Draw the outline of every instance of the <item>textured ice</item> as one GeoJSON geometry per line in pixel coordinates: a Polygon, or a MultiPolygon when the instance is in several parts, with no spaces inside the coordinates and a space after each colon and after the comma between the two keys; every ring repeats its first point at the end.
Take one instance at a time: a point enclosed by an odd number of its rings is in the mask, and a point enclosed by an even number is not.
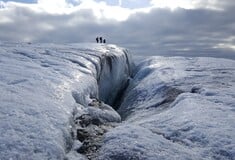
{"type": "Polygon", "coordinates": [[[106,134],[104,140],[104,144],[101,148],[99,154],[99,159],[108,159],[112,160],[125,159],[147,159],[151,160],[160,159],[234,159],[235,155],[235,71],[235,61],[231,60],[210,58],[156,57],[151,57],[140,62],[137,66],[136,73],[125,94],[124,99],[118,111],[125,121],[118,127],[106,134]]]}
{"type": "MultiPolygon", "coordinates": [[[[2,42],[0,45],[0,88],[1,92],[0,99],[0,160],[11,159],[15,160],[40,159],[64,159],[66,154],[77,144],[72,142],[70,132],[71,128],[69,121],[77,102],[84,107],[88,106],[92,99],[97,98],[107,102],[109,94],[112,101],[121,87],[127,79],[129,72],[127,61],[128,56],[122,49],[112,45],[84,44],[37,44],[15,43],[6,43],[2,42]],[[108,83],[108,89],[104,86],[108,83]],[[105,93],[99,97],[99,93],[105,93]],[[111,82],[107,83],[106,80],[111,82]]],[[[109,110],[112,116],[111,119],[116,118],[120,120],[120,116],[109,110]]],[[[66,156],[71,158],[79,153],[71,152],[66,156]]],[[[109,119],[108,114],[106,114],[106,119],[109,119]]],[[[103,113],[99,112],[100,116],[103,113]]]]}
{"type": "Polygon", "coordinates": [[[86,44],[42,44],[8,43],[0,42],[0,49],[0,140],[0,159],[27,160],[56,159],[88,159],[85,155],[79,154],[83,152],[94,159],[105,160],[136,159],[134,160],[179,159],[224,159],[233,160],[235,155],[235,61],[231,60],[211,58],[156,57],[142,58],[135,58],[139,60],[135,69],[133,80],[129,77],[132,71],[132,64],[126,51],[114,45],[86,44]],[[110,105],[120,103],[118,114],[110,105]],[[124,94],[120,95],[128,82],[129,85],[124,94]]]}

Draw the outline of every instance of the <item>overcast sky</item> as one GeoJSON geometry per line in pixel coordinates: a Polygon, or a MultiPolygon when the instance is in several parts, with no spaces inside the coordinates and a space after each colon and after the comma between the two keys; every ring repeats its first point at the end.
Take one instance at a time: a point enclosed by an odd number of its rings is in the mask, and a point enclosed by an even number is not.
{"type": "Polygon", "coordinates": [[[48,42],[59,43],[95,42],[96,35],[105,37],[108,43],[116,44],[127,48],[131,50],[133,54],[146,55],[171,55],[176,56],[180,55],[193,56],[209,56],[231,58],[235,59],[235,0],[227,0],[223,1],[219,0],[105,0],[27,0],[4,0],[0,2],[0,41],[48,42]]]}

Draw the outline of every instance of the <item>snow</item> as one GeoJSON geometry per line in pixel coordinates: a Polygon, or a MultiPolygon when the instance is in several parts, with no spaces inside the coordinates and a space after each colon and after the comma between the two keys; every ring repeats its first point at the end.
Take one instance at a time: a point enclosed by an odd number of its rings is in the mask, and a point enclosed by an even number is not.
{"type": "Polygon", "coordinates": [[[125,94],[124,99],[118,111],[123,118],[124,122],[118,127],[112,130],[105,135],[104,144],[101,148],[98,155],[99,159],[150,159],[148,160],[160,159],[234,159],[235,155],[235,84],[235,61],[225,59],[207,58],[161,57],[151,57],[139,62],[136,69],[136,73],[125,94]]]}
{"type": "MultiPolygon", "coordinates": [[[[113,45],[85,44],[38,44],[16,43],[10,43],[2,42],[0,46],[0,88],[1,92],[0,101],[0,159],[59,159],[64,159],[66,155],[71,158],[78,154],[71,151],[74,143],[70,133],[71,131],[71,125],[70,120],[74,109],[79,102],[85,109],[94,98],[105,101],[112,94],[111,98],[115,97],[122,84],[126,81],[129,73],[129,64],[126,64],[127,56],[123,49],[113,45]],[[106,77],[112,82],[109,90],[106,91],[106,95],[100,97],[99,93],[104,93],[106,77]],[[118,68],[114,67],[115,64],[119,64],[118,68]],[[115,69],[109,69],[110,65],[115,69]],[[107,61],[107,57],[112,57],[107,61]]],[[[105,115],[106,119],[110,119],[120,121],[120,116],[109,109],[105,115]],[[109,118],[109,114],[113,115],[109,118]]],[[[94,114],[101,115],[104,117],[101,111],[93,109],[94,114]]]]}

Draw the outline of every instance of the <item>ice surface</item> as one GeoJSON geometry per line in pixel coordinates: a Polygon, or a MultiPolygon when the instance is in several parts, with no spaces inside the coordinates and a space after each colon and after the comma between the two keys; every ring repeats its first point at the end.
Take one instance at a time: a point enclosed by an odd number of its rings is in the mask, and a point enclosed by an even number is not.
{"type": "Polygon", "coordinates": [[[235,61],[231,60],[211,58],[155,57],[151,57],[140,62],[137,66],[136,73],[125,94],[124,99],[118,111],[125,121],[118,127],[106,134],[104,140],[104,144],[101,148],[99,154],[99,159],[108,159],[112,160],[125,159],[147,159],[151,160],[160,159],[234,159],[235,155],[235,73],[235,61]]]}
{"type": "MultiPolygon", "coordinates": [[[[118,91],[128,77],[129,71],[129,64],[126,64],[128,57],[121,47],[119,48],[114,45],[82,44],[37,44],[15,43],[6,43],[2,42],[0,45],[0,89],[1,93],[0,100],[0,160],[11,159],[16,160],[39,159],[63,159],[67,153],[74,147],[70,133],[71,127],[69,121],[77,102],[85,108],[90,103],[93,98],[104,100],[113,99],[116,95],[118,91]],[[107,90],[106,83],[109,85],[107,90]],[[111,81],[110,84],[105,81],[111,81]],[[101,92],[106,95],[100,95],[101,92]]],[[[111,119],[115,119],[120,121],[120,116],[110,110],[105,114],[105,118],[109,119],[108,115],[111,114],[111,119]]],[[[79,153],[70,152],[66,158],[72,158],[79,153]]],[[[94,114],[103,115],[101,112],[93,110],[94,114]]]]}
{"type": "Polygon", "coordinates": [[[108,160],[133,159],[137,160],[176,159],[224,159],[233,160],[235,155],[235,61],[231,60],[211,58],[157,57],[142,58],[138,61],[133,79],[129,78],[132,71],[132,64],[126,51],[114,45],[86,44],[40,44],[10,43],[0,42],[0,49],[0,140],[0,159],[26,160],[57,159],[85,159],[90,158],[102,160],[108,160]],[[122,100],[117,113],[109,104],[117,103],[117,100],[122,100]],[[119,97],[127,83],[129,84],[123,96],[119,97]]]}

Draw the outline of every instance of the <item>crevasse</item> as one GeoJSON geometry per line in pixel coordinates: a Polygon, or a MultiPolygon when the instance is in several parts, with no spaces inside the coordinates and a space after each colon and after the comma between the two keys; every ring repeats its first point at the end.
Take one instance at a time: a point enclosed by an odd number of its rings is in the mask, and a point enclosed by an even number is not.
{"type": "MultiPolygon", "coordinates": [[[[90,122],[94,126],[101,125],[107,122],[118,122],[121,120],[119,115],[107,104],[111,104],[115,101],[116,97],[125,85],[130,75],[131,69],[131,61],[123,49],[113,45],[85,44],[42,44],[10,43],[5,42],[1,43],[0,54],[0,88],[1,92],[0,103],[0,159],[31,159],[35,160],[48,159],[62,159],[66,158],[71,159],[74,157],[86,158],[75,150],[79,148],[81,143],[78,139],[77,135],[71,135],[75,129],[75,133],[82,132],[80,128],[90,122]],[[82,125],[74,127],[75,123],[79,123],[82,120],[82,125]],[[86,116],[89,112],[94,118],[86,116]]],[[[87,129],[96,130],[98,127],[88,128],[87,129]]],[[[98,129],[101,133],[103,131],[98,129]]]]}

